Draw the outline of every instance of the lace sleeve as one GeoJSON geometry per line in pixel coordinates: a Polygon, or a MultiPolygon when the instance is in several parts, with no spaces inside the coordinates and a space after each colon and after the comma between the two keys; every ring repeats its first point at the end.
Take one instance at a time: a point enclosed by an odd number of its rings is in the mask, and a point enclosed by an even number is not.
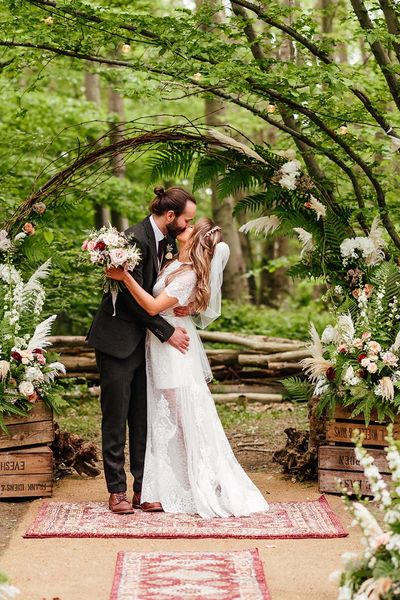
{"type": "Polygon", "coordinates": [[[169,297],[177,298],[179,306],[185,306],[190,298],[194,290],[196,283],[196,274],[191,270],[178,275],[165,287],[165,291],[169,297]]]}

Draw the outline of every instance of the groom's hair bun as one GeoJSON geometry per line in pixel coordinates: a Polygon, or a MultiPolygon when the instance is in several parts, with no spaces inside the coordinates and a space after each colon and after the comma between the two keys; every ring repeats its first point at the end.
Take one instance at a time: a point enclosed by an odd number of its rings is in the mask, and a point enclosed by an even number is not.
{"type": "Polygon", "coordinates": [[[165,191],[164,187],[160,185],[156,185],[154,189],[154,192],[156,196],[161,197],[163,194],[164,196],[165,191]]]}
{"type": "Polygon", "coordinates": [[[193,195],[181,188],[177,187],[172,187],[165,190],[163,186],[157,185],[154,189],[155,197],[150,205],[150,213],[157,215],[161,215],[169,211],[173,211],[177,217],[179,216],[184,212],[187,202],[190,201],[196,204],[196,201],[193,195]]]}

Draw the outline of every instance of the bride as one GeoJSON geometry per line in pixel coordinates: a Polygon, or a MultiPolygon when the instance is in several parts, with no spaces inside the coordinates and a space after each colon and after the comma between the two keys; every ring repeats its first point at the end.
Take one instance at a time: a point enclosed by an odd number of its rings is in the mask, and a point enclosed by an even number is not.
{"type": "Polygon", "coordinates": [[[185,327],[190,337],[190,348],[184,355],[168,344],[161,343],[151,332],[147,331],[146,348],[148,420],[147,442],[141,502],[160,502],[166,513],[196,513],[205,518],[215,517],[246,516],[252,513],[269,510],[268,504],[237,461],[226,437],[207,384],[212,380],[212,373],[201,341],[191,317],[176,317],[173,307],[191,305],[196,309],[201,327],[220,315],[220,294],[223,270],[229,257],[229,247],[222,241],[221,230],[208,218],[204,217],[193,227],[189,227],[178,236],[179,248],[178,258],[168,262],[159,275],[153,290],[154,297],[143,290],[128,272],[112,268],[106,273],[109,277],[121,280],[138,303],[151,315],[160,314],[172,325],[185,327]]]}

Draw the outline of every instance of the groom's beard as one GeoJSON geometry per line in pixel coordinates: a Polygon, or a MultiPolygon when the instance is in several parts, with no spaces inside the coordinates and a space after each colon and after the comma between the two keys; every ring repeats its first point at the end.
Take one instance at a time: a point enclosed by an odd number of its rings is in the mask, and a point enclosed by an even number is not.
{"type": "Polygon", "coordinates": [[[167,228],[170,235],[175,238],[186,229],[186,227],[182,227],[177,225],[177,219],[173,219],[175,220],[168,224],[167,223],[167,228]]]}

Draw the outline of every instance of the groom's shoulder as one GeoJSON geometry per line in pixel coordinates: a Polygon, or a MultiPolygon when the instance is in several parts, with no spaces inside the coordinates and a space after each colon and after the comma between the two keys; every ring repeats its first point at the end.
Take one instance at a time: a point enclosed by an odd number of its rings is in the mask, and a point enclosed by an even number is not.
{"type": "Polygon", "coordinates": [[[147,226],[147,222],[149,221],[149,217],[147,217],[142,221],[135,224],[124,231],[125,235],[128,237],[133,238],[133,241],[137,241],[141,243],[148,243],[148,237],[146,228],[147,226]]]}

